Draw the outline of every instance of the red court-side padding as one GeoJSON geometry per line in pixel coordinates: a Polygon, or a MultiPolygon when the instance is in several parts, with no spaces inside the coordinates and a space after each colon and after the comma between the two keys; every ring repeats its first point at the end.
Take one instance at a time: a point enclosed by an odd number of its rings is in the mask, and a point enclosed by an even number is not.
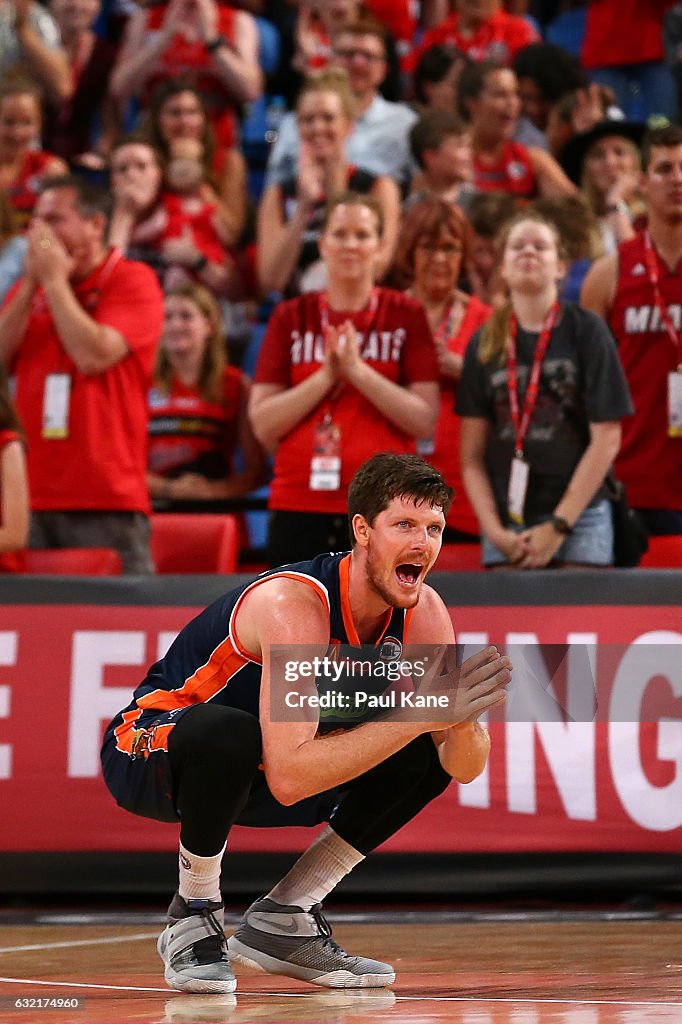
{"type": "Polygon", "coordinates": [[[641,559],[640,566],[646,568],[682,568],[682,535],[673,535],[669,536],[654,536],[649,538],[649,546],[647,551],[641,559]]]}
{"type": "Polygon", "coordinates": [[[108,548],[63,548],[61,549],[30,549],[21,553],[21,567],[19,571],[23,573],[49,575],[53,574],[68,575],[105,576],[121,575],[122,569],[121,558],[116,550],[108,548]]]}
{"type": "Polygon", "coordinates": [[[178,513],[158,514],[151,515],[151,546],[157,574],[189,574],[236,573],[239,547],[239,529],[237,517],[228,514],[178,513]]]}
{"type": "Polygon", "coordinates": [[[481,549],[479,544],[462,544],[452,543],[443,545],[434,567],[434,571],[481,571],[481,549]]]}

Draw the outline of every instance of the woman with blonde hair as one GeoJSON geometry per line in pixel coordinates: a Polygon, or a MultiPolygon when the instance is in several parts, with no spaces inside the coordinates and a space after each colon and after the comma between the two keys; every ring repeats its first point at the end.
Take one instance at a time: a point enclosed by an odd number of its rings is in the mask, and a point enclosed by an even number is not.
{"type": "Polygon", "coordinates": [[[508,300],[474,336],[467,349],[457,396],[457,410],[461,417],[462,472],[467,492],[481,525],[484,566],[535,569],[551,565],[605,567],[613,562],[613,532],[610,507],[604,481],[620,446],[620,419],[633,411],[614,341],[601,318],[572,303],[558,302],[558,285],[565,268],[562,246],[555,226],[538,212],[524,211],[512,218],[503,235],[501,276],[508,290],[508,300]]]}
{"type": "Polygon", "coordinates": [[[642,168],[640,146],[646,125],[610,119],[599,122],[591,130],[574,136],[562,150],[560,160],[570,177],[579,184],[596,217],[603,254],[616,253],[620,243],[634,237],[638,229],[644,226],[646,209],[639,185],[642,168]]]}
{"type": "Polygon", "coordinates": [[[241,371],[228,365],[219,307],[211,293],[200,285],[188,284],[167,292],[165,303],[165,323],[156,366],[154,385],[149,397],[149,423],[148,486],[155,505],[197,510],[215,508],[215,503],[244,495],[259,486],[265,478],[265,457],[251,430],[246,413],[251,383],[241,371]],[[244,466],[238,471],[233,462],[238,448],[244,466]]]}
{"type": "Polygon", "coordinates": [[[299,93],[296,110],[301,145],[297,177],[267,187],[259,206],[257,230],[259,281],[264,292],[285,292],[290,295],[324,288],[326,277],[318,246],[327,199],[345,190],[369,195],[377,200],[382,210],[384,227],[380,250],[375,265],[375,278],[379,280],[390,266],[397,238],[400,214],[400,197],[397,185],[386,175],[377,176],[348,163],[344,145],[352,131],[356,115],[355,101],[345,72],[337,68],[330,68],[310,75],[299,93]]]}

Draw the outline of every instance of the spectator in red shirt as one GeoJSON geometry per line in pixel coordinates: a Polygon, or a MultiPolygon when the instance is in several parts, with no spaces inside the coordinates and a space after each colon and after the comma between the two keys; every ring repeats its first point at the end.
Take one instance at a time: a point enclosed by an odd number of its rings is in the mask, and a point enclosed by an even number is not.
{"type": "Polygon", "coordinates": [[[151,495],[158,507],[197,511],[215,509],[215,503],[245,495],[264,482],[266,472],[264,455],[253,434],[247,416],[250,381],[240,370],[227,364],[225,341],[219,306],[211,293],[201,286],[190,284],[167,293],[165,299],[165,326],[158,355],[153,388],[149,396],[150,421],[149,425],[148,482],[151,495]],[[237,446],[241,453],[244,468],[237,469],[234,462],[237,446]]]}
{"type": "Polygon", "coordinates": [[[481,191],[504,191],[522,202],[539,196],[555,196],[575,193],[575,188],[555,159],[545,151],[533,146],[527,147],[514,140],[521,109],[517,78],[512,70],[488,61],[470,64],[462,73],[459,83],[459,104],[461,116],[470,122],[472,138],[474,170],[474,186],[481,191]]]}
{"type": "Polygon", "coordinates": [[[41,97],[37,86],[27,80],[14,80],[0,86],[0,188],[5,191],[20,225],[25,224],[30,216],[37,198],[41,180],[45,177],[65,173],[67,169],[66,164],[55,155],[36,147],[41,135],[41,97]]]}
{"type": "Polygon", "coordinates": [[[125,573],[153,571],[149,550],[149,499],[146,482],[147,397],[163,315],[162,293],[153,272],[143,265],[125,260],[120,250],[108,248],[106,241],[108,195],[75,176],[48,180],[27,233],[28,247],[25,273],[8,296],[0,316],[0,356],[16,377],[16,405],[26,433],[33,516],[30,539],[31,547],[113,547],[120,553],[125,573]]]}
{"type": "Polygon", "coordinates": [[[280,304],[271,318],[258,361],[249,411],[255,434],[265,447],[275,451],[274,478],[270,491],[271,516],[269,543],[271,564],[307,558],[317,549],[343,550],[348,544],[346,505],[348,486],[358,466],[377,451],[414,452],[416,439],[432,433],[438,410],[437,362],[432,336],[422,308],[415,300],[399,292],[374,286],[374,266],[381,247],[381,209],[373,198],[346,193],[332,199],[319,246],[329,275],[326,292],[312,292],[280,304]]]}
{"type": "Polygon", "coordinates": [[[525,18],[509,14],[503,8],[501,0],[451,0],[451,13],[443,22],[426,32],[420,45],[414,53],[414,62],[418,61],[420,54],[434,44],[448,43],[465,53],[474,61],[489,60],[509,66],[517,51],[538,39],[535,29],[525,18]]]}

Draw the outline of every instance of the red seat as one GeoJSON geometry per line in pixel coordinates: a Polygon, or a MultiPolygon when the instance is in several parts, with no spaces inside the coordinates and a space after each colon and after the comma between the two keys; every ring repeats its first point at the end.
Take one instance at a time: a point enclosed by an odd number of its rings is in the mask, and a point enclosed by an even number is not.
{"type": "Polygon", "coordinates": [[[236,573],[239,549],[239,528],[237,516],[227,514],[179,513],[156,513],[151,515],[151,547],[157,573],[198,574],[225,573],[236,573]]]}
{"type": "Polygon", "coordinates": [[[673,535],[669,536],[653,536],[649,538],[649,546],[647,552],[641,557],[640,566],[646,568],[682,568],[682,535],[673,535]]]}
{"type": "Polygon", "coordinates": [[[434,565],[434,571],[465,571],[469,572],[482,570],[481,561],[481,549],[480,544],[462,543],[448,543],[443,545],[440,553],[434,565]]]}
{"type": "Polygon", "coordinates": [[[121,575],[122,567],[120,555],[112,548],[62,548],[60,549],[27,549],[20,554],[20,572],[29,574],[92,575],[100,576],[121,575]]]}

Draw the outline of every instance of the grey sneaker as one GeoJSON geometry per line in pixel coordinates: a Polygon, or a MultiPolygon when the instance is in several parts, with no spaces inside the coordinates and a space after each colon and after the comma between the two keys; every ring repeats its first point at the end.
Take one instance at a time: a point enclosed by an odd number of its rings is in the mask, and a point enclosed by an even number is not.
{"type": "Polygon", "coordinates": [[[236,987],[236,981],[230,965],[223,928],[224,914],[222,903],[205,900],[185,900],[176,893],[168,911],[168,925],[158,939],[157,950],[165,965],[164,977],[170,987],[180,991],[200,993],[233,993],[236,987]]]}
{"type": "Polygon", "coordinates": [[[282,906],[265,897],[254,902],[244,916],[236,932],[228,941],[228,949],[231,960],[275,974],[281,974],[331,988],[373,988],[393,985],[396,971],[390,965],[373,960],[349,955],[331,938],[331,929],[322,913],[322,904],[315,904],[308,913],[296,906],[282,906]]]}

